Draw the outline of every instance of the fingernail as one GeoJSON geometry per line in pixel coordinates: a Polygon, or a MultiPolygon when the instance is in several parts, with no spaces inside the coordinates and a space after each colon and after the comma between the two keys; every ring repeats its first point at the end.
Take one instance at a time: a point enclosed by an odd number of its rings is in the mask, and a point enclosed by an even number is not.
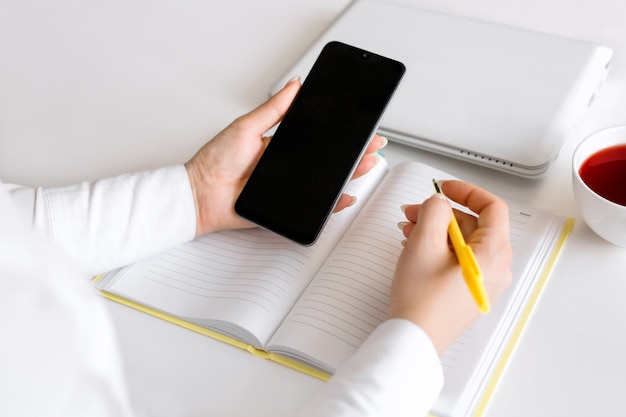
{"type": "Polygon", "coordinates": [[[432,197],[437,198],[444,201],[447,201],[447,199],[443,194],[439,193],[434,193],[432,196],[432,197]]]}
{"type": "Polygon", "coordinates": [[[407,244],[408,239],[403,239],[405,240],[401,241],[401,244],[404,248],[407,244]]]}
{"type": "Polygon", "coordinates": [[[408,207],[408,204],[404,204],[400,206],[401,211],[404,213],[406,212],[406,208],[408,207]]]}
{"type": "Polygon", "coordinates": [[[286,84],[285,85],[285,86],[288,85],[293,82],[298,81],[300,80],[300,76],[298,75],[295,76],[288,80],[286,84]]]}
{"type": "Polygon", "coordinates": [[[401,221],[397,223],[397,227],[401,230],[403,230],[405,226],[406,226],[410,223],[406,221],[401,221]]]}
{"type": "Polygon", "coordinates": [[[357,201],[357,197],[355,196],[350,196],[351,198],[351,202],[348,207],[350,207],[354,205],[357,201]]]}
{"type": "Polygon", "coordinates": [[[389,142],[387,138],[385,136],[381,136],[379,135],[382,141],[382,144],[379,149],[381,149],[387,146],[389,142]]]}

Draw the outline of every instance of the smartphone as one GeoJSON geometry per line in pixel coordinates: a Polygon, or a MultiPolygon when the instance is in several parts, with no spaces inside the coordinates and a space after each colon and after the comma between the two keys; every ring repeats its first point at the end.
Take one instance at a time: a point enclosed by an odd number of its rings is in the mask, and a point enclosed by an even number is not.
{"type": "Polygon", "coordinates": [[[376,129],[386,108],[405,73],[403,63],[339,42],[334,41],[325,45],[243,189],[235,204],[236,214],[302,245],[311,245],[317,240],[376,129]]]}

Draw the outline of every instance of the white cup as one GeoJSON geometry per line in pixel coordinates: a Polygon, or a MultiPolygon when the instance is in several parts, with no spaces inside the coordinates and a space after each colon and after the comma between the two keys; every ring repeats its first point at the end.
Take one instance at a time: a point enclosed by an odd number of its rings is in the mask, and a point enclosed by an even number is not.
{"type": "MultiPolygon", "coordinates": [[[[626,247],[626,206],[611,201],[599,195],[584,182],[579,172],[582,164],[591,156],[604,149],[617,145],[626,144],[626,125],[607,128],[591,134],[581,142],[574,151],[572,163],[573,190],[575,200],[585,222],[595,233],[609,242],[619,246],[626,247]]],[[[626,187],[626,177],[613,179],[615,187],[626,187]]]]}

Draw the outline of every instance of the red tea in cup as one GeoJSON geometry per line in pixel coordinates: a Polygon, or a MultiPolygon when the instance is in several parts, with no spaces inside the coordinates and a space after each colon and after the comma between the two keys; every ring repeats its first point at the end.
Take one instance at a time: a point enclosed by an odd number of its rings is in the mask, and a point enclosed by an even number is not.
{"type": "Polygon", "coordinates": [[[603,149],[595,153],[586,159],[580,167],[579,172],[580,176],[586,185],[600,196],[617,204],[626,206],[626,144],[620,144],[603,149]]]}
{"type": "Polygon", "coordinates": [[[592,133],[580,142],[574,151],[572,158],[572,185],[575,201],[585,222],[598,235],[613,244],[626,248],[626,124],[602,129],[592,133]]]}

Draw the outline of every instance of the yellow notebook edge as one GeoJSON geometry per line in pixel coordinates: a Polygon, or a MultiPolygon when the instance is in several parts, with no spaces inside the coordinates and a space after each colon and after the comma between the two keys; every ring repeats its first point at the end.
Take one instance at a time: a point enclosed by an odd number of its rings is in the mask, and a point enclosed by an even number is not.
{"type": "MultiPolygon", "coordinates": [[[[106,291],[98,289],[101,295],[110,300],[153,316],[184,328],[247,351],[257,357],[270,360],[326,382],[330,378],[330,374],[278,354],[265,351],[231,337],[198,325],[155,309],[134,301],[106,291]]],[[[104,275],[98,275],[92,281],[95,285],[104,275]]]]}
{"type": "Polygon", "coordinates": [[[549,279],[559,257],[573,229],[575,222],[574,218],[567,217],[554,247],[529,298],[511,336],[508,341],[485,390],[474,411],[471,417],[482,417],[487,409],[513,352],[519,341],[524,330],[549,279]]]}
{"type": "MultiPolygon", "coordinates": [[[[547,283],[553,269],[574,226],[575,219],[567,217],[560,234],[549,258],[518,321],[512,334],[508,341],[486,388],[471,417],[483,417],[509,360],[531,316],[536,304],[547,283]]],[[[103,290],[98,290],[105,298],[187,329],[247,351],[255,356],[273,361],[324,381],[330,379],[330,374],[324,372],[283,356],[262,350],[233,338],[205,328],[155,309],[103,290]]],[[[97,283],[104,275],[94,277],[93,282],[97,283]]],[[[438,417],[432,413],[428,417],[438,417]]]]}

